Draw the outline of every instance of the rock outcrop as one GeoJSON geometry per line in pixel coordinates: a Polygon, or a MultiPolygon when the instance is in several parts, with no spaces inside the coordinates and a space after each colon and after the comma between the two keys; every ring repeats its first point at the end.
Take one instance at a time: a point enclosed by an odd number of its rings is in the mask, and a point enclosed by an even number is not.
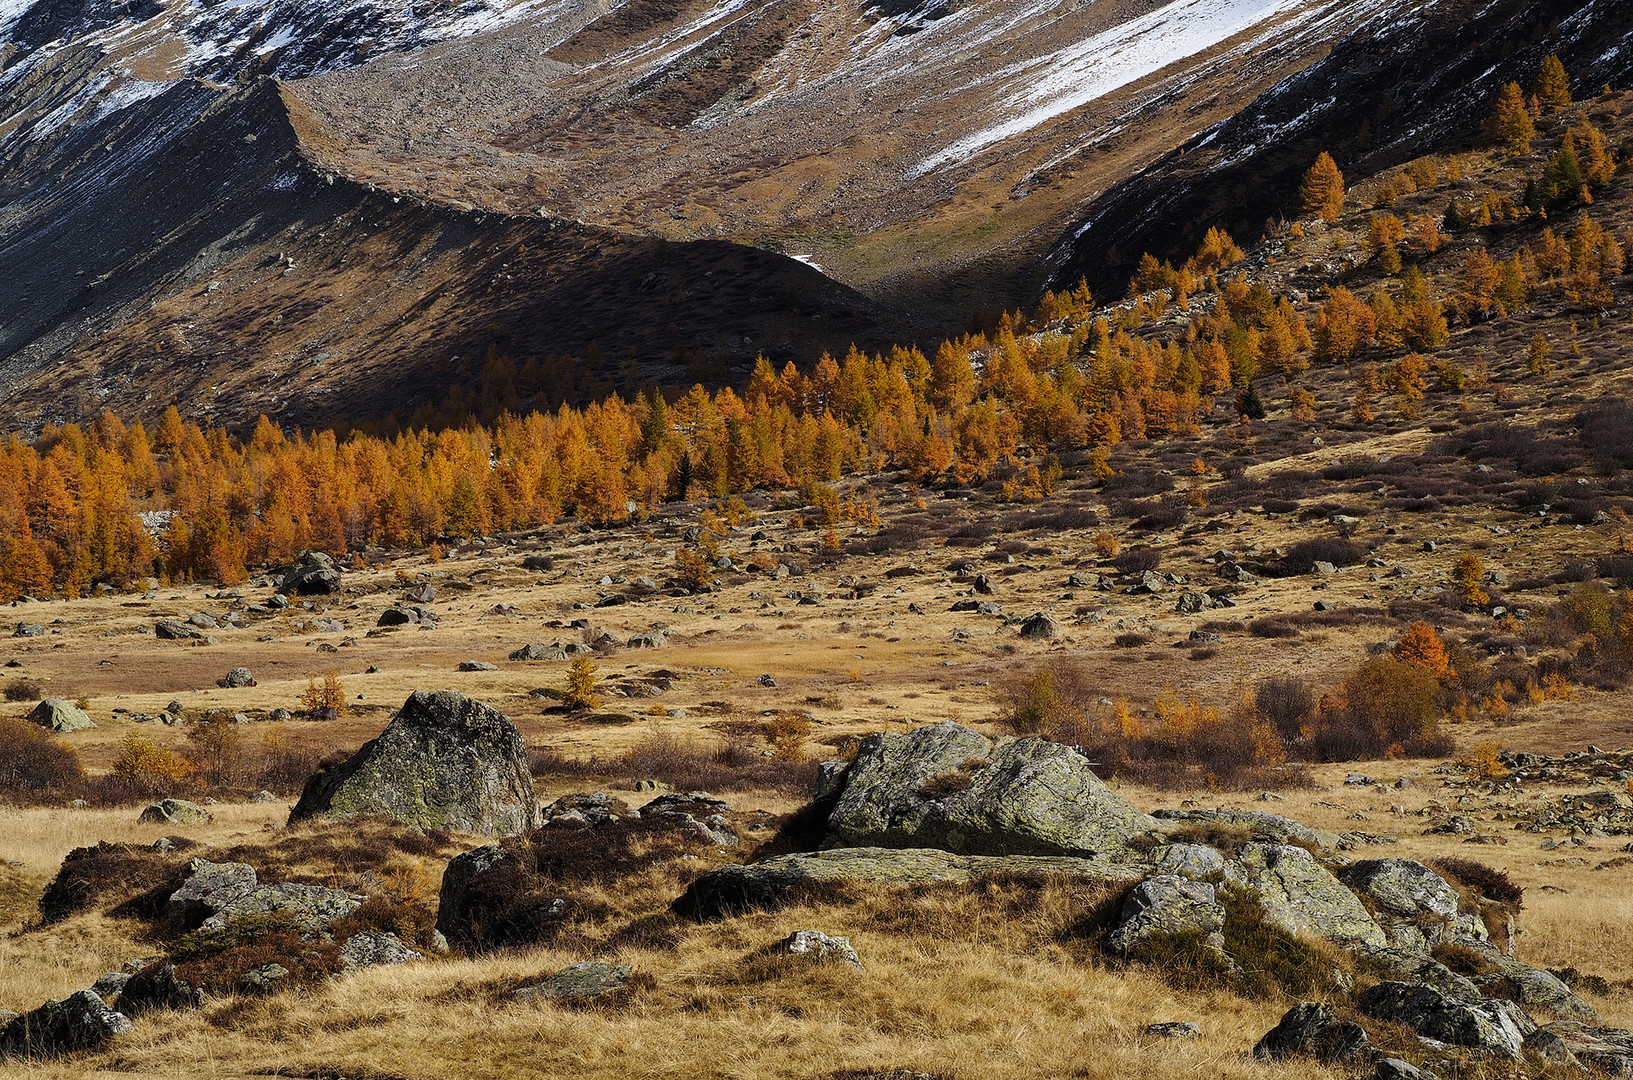
{"type": "Polygon", "coordinates": [[[1159,875],[1147,879],[1130,891],[1123,904],[1119,924],[1110,936],[1108,942],[1112,949],[1120,953],[1135,952],[1155,935],[1184,935],[1196,937],[1202,946],[1224,956],[1223,928],[1226,918],[1225,908],[1219,903],[1213,884],[1170,875],[1159,875]]]}
{"type": "Polygon", "coordinates": [[[835,849],[778,856],[756,863],[723,867],[700,876],[674,904],[677,913],[695,920],[712,920],[756,910],[774,910],[799,899],[852,884],[895,886],[945,882],[966,882],[980,876],[1000,873],[1052,875],[1098,882],[1134,883],[1144,876],[1139,868],[1110,860],[1052,856],[970,856],[934,849],[862,848],[835,849]]]}
{"type": "Polygon", "coordinates": [[[91,990],[82,990],[61,1001],[48,1001],[35,1010],[15,1017],[0,1027],[0,1060],[54,1057],[99,1046],[114,1037],[128,1032],[132,1025],[128,1017],[109,1008],[101,996],[91,990]]]}
{"type": "Polygon", "coordinates": [[[1353,892],[1344,886],[1303,847],[1257,843],[1245,847],[1239,861],[1245,882],[1264,906],[1267,921],[1290,933],[1308,935],[1348,947],[1385,948],[1388,939],[1353,892]]]}
{"type": "Polygon", "coordinates": [[[354,912],[365,898],[341,890],[300,883],[261,884],[253,867],[243,863],[214,863],[197,858],[189,866],[190,876],[165,904],[165,919],[173,933],[197,929],[222,929],[230,920],[247,916],[279,914],[289,918],[304,934],[324,933],[330,923],[354,912]]]}
{"type": "Polygon", "coordinates": [[[1289,1010],[1275,1028],[1262,1037],[1253,1052],[1257,1058],[1280,1059],[1296,1056],[1308,1056],[1327,1063],[1356,1061],[1368,1055],[1371,1049],[1366,1032],[1354,1022],[1340,1020],[1329,1004],[1304,1001],[1289,1010]]]}
{"type": "Polygon", "coordinates": [[[991,740],[961,725],[945,722],[902,734],[881,733],[867,737],[850,767],[829,780],[839,793],[828,824],[828,847],[935,848],[968,855],[1064,855],[1117,858],[1130,856],[1129,839],[1156,827],[1156,823],[1106,787],[1093,772],[1087,760],[1070,748],[1038,738],[991,740]]]}
{"type": "Polygon", "coordinates": [[[291,823],[317,815],[378,814],[422,828],[456,830],[491,836],[513,835],[536,824],[538,810],[522,737],[508,717],[492,708],[455,692],[414,692],[384,731],[344,762],[313,775],[291,813],[291,823]]]}

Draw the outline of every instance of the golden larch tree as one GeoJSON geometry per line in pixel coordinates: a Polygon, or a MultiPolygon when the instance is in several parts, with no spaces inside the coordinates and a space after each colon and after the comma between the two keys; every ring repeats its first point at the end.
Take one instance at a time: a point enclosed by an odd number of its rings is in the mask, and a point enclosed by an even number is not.
{"type": "Polygon", "coordinates": [[[1329,224],[1336,222],[1343,211],[1345,196],[1344,178],[1335,161],[1328,152],[1323,151],[1303,179],[1300,191],[1302,213],[1306,215],[1318,215],[1329,224]]]}

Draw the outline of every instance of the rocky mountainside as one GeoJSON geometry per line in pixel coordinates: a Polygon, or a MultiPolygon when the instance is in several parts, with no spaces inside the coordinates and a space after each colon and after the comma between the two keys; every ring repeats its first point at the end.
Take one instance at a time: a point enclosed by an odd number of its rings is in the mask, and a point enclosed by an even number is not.
{"type": "Polygon", "coordinates": [[[1453,0],[999,1],[834,5],[815,0],[425,3],[75,3],[12,0],[0,9],[0,374],[6,422],[27,427],[101,410],[153,414],[172,402],[201,417],[270,414],[300,424],[411,412],[459,387],[476,395],[489,358],[534,365],[526,396],[540,405],[641,385],[740,381],[757,354],[808,363],[824,350],[936,341],[980,310],[1031,302],[1050,275],[1119,285],[1140,250],[1185,250],[1205,223],[1222,218],[1244,233],[1277,209],[1315,146],[1331,146],[1361,173],[1466,131],[1493,86],[1557,48],[1584,81],[1620,76],[1630,15],[1609,2],[1466,4],[1453,0]]]}

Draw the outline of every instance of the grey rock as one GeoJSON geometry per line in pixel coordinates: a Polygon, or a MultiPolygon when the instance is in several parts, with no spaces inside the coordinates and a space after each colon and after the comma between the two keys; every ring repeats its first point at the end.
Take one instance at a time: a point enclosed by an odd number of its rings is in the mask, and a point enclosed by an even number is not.
{"type": "Polygon", "coordinates": [[[205,824],[213,821],[213,816],[202,807],[189,801],[177,799],[165,799],[145,807],[141,812],[138,819],[139,823],[184,825],[205,824]]]}
{"type": "Polygon", "coordinates": [[[1228,864],[1223,854],[1216,849],[1205,845],[1193,844],[1171,844],[1152,851],[1152,861],[1154,872],[1161,875],[1173,875],[1197,881],[1226,876],[1228,864]]]}
{"type": "Polygon", "coordinates": [[[312,776],[290,816],[291,823],[310,817],[378,814],[424,829],[451,829],[490,836],[513,835],[535,825],[538,812],[523,739],[509,718],[491,707],[457,693],[414,691],[384,731],[344,762],[312,776]]]}
{"type": "Polygon", "coordinates": [[[1019,631],[1020,637],[1030,640],[1049,640],[1060,636],[1060,625],[1052,616],[1042,613],[1035,613],[1021,624],[1019,631]]]}
{"type": "Polygon", "coordinates": [[[1176,1021],[1174,1022],[1161,1022],[1148,1025],[1142,1029],[1143,1033],[1149,1036],[1168,1039],[1179,1038],[1199,1038],[1201,1034],[1200,1028],[1196,1023],[1187,1021],[1176,1021]]]}
{"type": "Polygon", "coordinates": [[[1184,614],[1194,614],[1211,609],[1214,605],[1213,599],[1207,593],[1195,591],[1185,591],[1180,594],[1176,607],[1176,612],[1184,614]]]}
{"type": "Polygon", "coordinates": [[[1080,754],[1059,744],[1036,738],[991,740],[959,724],[944,722],[904,734],[880,733],[864,738],[828,822],[829,846],[936,847],[963,854],[1055,854],[1132,857],[1127,841],[1157,824],[1105,786],[1080,754]],[[952,776],[962,790],[943,788],[939,782],[952,776]]]}
{"type": "Polygon", "coordinates": [[[175,964],[160,963],[147,966],[134,973],[121,992],[119,1002],[122,1011],[133,1017],[157,1008],[180,1009],[196,1008],[204,1004],[205,996],[202,990],[192,986],[179,977],[175,964]]]}
{"type": "Polygon", "coordinates": [[[221,624],[212,616],[203,612],[194,612],[187,617],[187,623],[201,629],[216,629],[221,624]]]}
{"type": "Polygon", "coordinates": [[[471,934],[467,894],[472,882],[508,856],[499,844],[489,844],[463,853],[453,858],[445,869],[440,888],[436,929],[454,947],[469,950],[477,944],[471,934]]]}
{"type": "Polygon", "coordinates": [[[1487,1053],[1518,1058],[1524,1039],[1537,1028],[1518,1006],[1506,1001],[1461,999],[1450,997],[1430,987],[1396,982],[1383,982],[1365,990],[1356,998],[1360,1009],[1372,1018],[1407,1025],[1421,1036],[1487,1053]]]}
{"type": "Polygon", "coordinates": [[[623,995],[629,988],[632,971],[628,966],[593,961],[574,964],[557,972],[542,983],[520,989],[513,996],[519,1000],[551,1000],[569,1004],[581,1004],[606,1001],[623,995]]]}
{"type": "Polygon", "coordinates": [[[198,628],[183,622],[172,620],[157,620],[154,625],[154,633],[158,638],[168,640],[202,640],[205,636],[204,632],[198,628]]]}
{"type": "Polygon", "coordinates": [[[20,623],[15,626],[12,636],[16,638],[23,638],[43,636],[46,632],[46,627],[41,624],[20,623]]]}
{"type": "Polygon", "coordinates": [[[1308,1056],[1327,1063],[1355,1061],[1370,1055],[1371,1049],[1365,1031],[1353,1022],[1340,1020],[1326,1003],[1304,1002],[1296,1005],[1286,1013],[1276,1027],[1264,1035],[1254,1048],[1254,1056],[1264,1059],[1280,1059],[1299,1056],[1308,1056]]]}
{"type": "Polygon", "coordinates": [[[122,991],[131,978],[133,973],[125,971],[107,972],[98,978],[91,988],[97,994],[106,1000],[122,991]]]}
{"type": "Polygon", "coordinates": [[[1266,912],[1267,921],[1291,933],[1318,937],[1346,947],[1384,948],[1388,938],[1353,893],[1302,847],[1254,842],[1245,848],[1238,862],[1247,884],[1257,895],[1266,912]]]}
{"type": "Polygon", "coordinates": [[[341,592],[342,580],[340,569],[332,558],[324,552],[303,551],[296,559],[293,565],[284,575],[278,587],[278,592],[282,594],[294,593],[302,596],[332,594],[341,592]]]}
{"type": "Polygon", "coordinates": [[[398,606],[383,611],[377,620],[377,625],[382,627],[401,626],[417,623],[421,620],[416,609],[404,606],[398,606]]]}
{"type": "Polygon", "coordinates": [[[1374,1067],[1374,1080],[1438,1080],[1437,1074],[1419,1068],[1401,1059],[1392,1057],[1379,1058],[1374,1067]]]}
{"type": "Polygon", "coordinates": [[[1197,935],[1212,951],[1224,957],[1223,929],[1227,914],[1215,895],[1214,885],[1173,875],[1158,875],[1145,880],[1130,891],[1123,904],[1119,923],[1109,937],[1108,945],[1119,953],[1135,952],[1154,934],[1173,935],[1197,935]]]}
{"type": "Polygon", "coordinates": [[[473,661],[460,662],[456,669],[461,672],[480,672],[497,670],[497,666],[489,662],[473,661]]]}
{"type": "Polygon", "coordinates": [[[1532,967],[1508,955],[1488,941],[1463,937],[1458,944],[1479,954],[1491,971],[1485,974],[1472,976],[1470,980],[1484,992],[1505,997],[1527,1006],[1545,1008],[1559,1018],[1588,1023],[1598,1023],[1599,1017],[1595,1009],[1576,995],[1567,984],[1549,972],[1532,967]]]}
{"type": "Polygon", "coordinates": [[[666,643],[665,635],[660,631],[651,631],[633,636],[627,641],[627,647],[634,649],[656,649],[663,648],[666,643]]]}
{"type": "Polygon", "coordinates": [[[791,934],[774,948],[777,953],[819,960],[831,959],[861,970],[863,966],[848,937],[837,937],[813,930],[800,930],[791,934]]]}
{"type": "Polygon", "coordinates": [[[1145,874],[1141,868],[1110,860],[1056,856],[975,856],[954,854],[943,850],[857,847],[778,856],[757,863],[722,867],[695,880],[673,906],[678,915],[697,920],[713,920],[757,910],[774,910],[826,886],[850,881],[885,887],[906,886],[937,882],[966,882],[989,874],[1041,874],[1099,882],[1137,883],[1145,874]]]}
{"type": "Polygon", "coordinates": [[[61,1001],[48,1001],[33,1011],[16,1017],[0,1028],[0,1060],[49,1058],[96,1047],[131,1030],[132,1024],[128,1017],[109,1008],[100,995],[91,990],[82,990],[61,1001]]]}
{"type": "Polygon", "coordinates": [[[255,687],[257,683],[248,667],[239,667],[228,672],[216,683],[219,687],[232,689],[236,688],[255,687]]]}
{"type": "Polygon", "coordinates": [[[1440,942],[1464,938],[1483,939],[1488,934],[1481,920],[1458,912],[1458,895],[1449,883],[1421,863],[1403,859],[1370,859],[1360,861],[1345,869],[1340,876],[1342,881],[1359,895],[1370,899],[1379,921],[1397,948],[1424,953],[1440,942]]]}
{"type": "Polygon", "coordinates": [[[426,582],[408,590],[403,596],[405,600],[411,603],[424,605],[433,603],[437,596],[437,589],[433,583],[426,582]]]}
{"type": "Polygon", "coordinates": [[[28,713],[27,720],[58,733],[68,733],[98,727],[85,712],[68,702],[54,698],[48,698],[41,701],[28,713]]]}
{"type": "Polygon", "coordinates": [[[396,965],[424,959],[423,954],[411,948],[394,933],[375,931],[367,931],[353,935],[341,948],[340,955],[345,969],[350,970],[368,967],[396,965]]]}

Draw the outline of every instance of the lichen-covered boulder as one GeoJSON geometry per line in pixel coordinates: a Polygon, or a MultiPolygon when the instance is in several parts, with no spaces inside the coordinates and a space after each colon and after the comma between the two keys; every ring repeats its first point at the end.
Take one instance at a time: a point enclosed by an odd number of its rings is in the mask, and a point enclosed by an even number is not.
{"type": "Polygon", "coordinates": [[[632,971],[628,966],[592,961],[573,964],[557,972],[541,983],[518,990],[513,996],[519,1000],[537,999],[558,1001],[567,1004],[583,1004],[606,1001],[623,995],[630,987],[632,971]]]}
{"type": "Polygon", "coordinates": [[[1268,922],[1290,933],[1320,938],[1345,947],[1384,948],[1388,942],[1384,933],[1356,896],[1302,847],[1255,842],[1244,849],[1238,863],[1245,882],[1262,904],[1268,922]]]}
{"type": "Polygon", "coordinates": [[[177,825],[205,824],[213,821],[213,816],[201,806],[186,800],[174,799],[165,799],[144,808],[138,818],[139,823],[177,825]]]}
{"type": "Polygon", "coordinates": [[[58,733],[69,733],[98,727],[85,712],[69,702],[60,699],[48,698],[39,702],[29,713],[27,720],[58,733]]]}
{"type": "Polygon", "coordinates": [[[794,932],[776,945],[775,952],[781,955],[793,956],[817,960],[834,960],[859,970],[864,968],[848,937],[831,936],[820,931],[801,930],[794,932]]]}
{"type": "Polygon", "coordinates": [[[309,817],[378,814],[422,828],[455,830],[491,836],[511,836],[535,825],[539,813],[522,737],[509,718],[491,707],[455,692],[414,692],[384,731],[344,762],[313,775],[289,818],[292,823],[309,817]]]}
{"type": "Polygon", "coordinates": [[[1254,1048],[1254,1056],[1265,1059],[1280,1059],[1296,1056],[1308,1056],[1329,1063],[1359,1060],[1372,1051],[1365,1031],[1353,1022],[1340,1020],[1329,1004],[1303,1001],[1286,1012],[1276,1027],[1264,1035],[1254,1048]]]}
{"type": "Polygon", "coordinates": [[[1148,879],[1131,890],[1123,903],[1119,923],[1109,936],[1108,945],[1119,953],[1134,952],[1156,935],[1183,935],[1195,937],[1203,946],[1224,957],[1224,941],[1222,933],[1226,917],[1225,909],[1218,901],[1213,884],[1171,875],[1160,875],[1148,879]]]}
{"type": "Polygon", "coordinates": [[[1489,934],[1479,918],[1459,911],[1459,898],[1454,888],[1435,872],[1418,862],[1404,859],[1370,859],[1360,861],[1345,869],[1340,876],[1341,880],[1356,893],[1371,900],[1379,921],[1397,949],[1425,954],[1440,942],[1470,939],[1484,941],[1489,934]]]}
{"type": "Polygon", "coordinates": [[[831,778],[839,793],[828,824],[827,847],[856,846],[941,849],[964,854],[1132,857],[1128,841],[1156,824],[1095,777],[1087,760],[1070,748],[1041,739],[989,739],[959,724],[944,722],[905,734],[879,733],[866,738],[842,780],[831,778]]]}
{"type": "Polygon", "coordinates": [[[937,849],[842,848],[778,856],[754,864],[725,866],[698,877],[672,906],[679,915],[700,921],[718,919],[757,910],[773,910],[801,899],[853,883],[886,887],[945,882],[965,882],[991,874],[1047,875],[1082,879],[1087,882],[1133,884],[1145,876],[1142,869],[1120,861],[1059,856],[995,856],[961,855],[937,849]]]}
{"type": "Polygon", "coordinates": [[[93,1048],[116,1036],[128,1032],[132,1025],[128,1017],[109,1008],[100,996],[92,990],[82,990],[61,1001],[48,1001],[35,1010],[15,1017],[0,1027],[0,1060],[55,1057],[75,1051],[93,1048]]]}
{"type": "Polygon", "coordinates": [[[352,970],[368,967],[397,965],[424,959],[423,954],[411,948],[394,933],[377,931],[365,931],[351,936],[340,949],[340,956],[345,970],[352,970]]]}
{"type": "Polygon", "coordinates": [[[156,620],[154,627],[155,637],[166,640],[202,640],[206,636],[203,630],[184,622],[167,619],[156,620]]]}
{"type": "Polygon", "coordinates": [[[1535,968],[1512,957],[1487,941],[1463,940],[1456,943],[1480,957],[1487,969],[1484,973],[1472,975],[1471,980],[1484,994],[1503,997],[1523,1005],[1547,1009],[1559,1018],[1595,1024],[1600,1020],[1595,1009],[1576,995],[1567,984],[1549,972],[1535,968]]]}
{"type": "Polygon", "coordinates": [[[1376,1019],[1405,1025],[1422,1036],[1485,1053],[1518,1058],[1525,1038],[1537,1028],[1518,1006],[1508,1001],[1489,999],[1461,999],[1450,997],[1431,987],[1395,982],[1382,982],[1359,994],[1357,1002],[1363,1012],[1376,1019]]]}

